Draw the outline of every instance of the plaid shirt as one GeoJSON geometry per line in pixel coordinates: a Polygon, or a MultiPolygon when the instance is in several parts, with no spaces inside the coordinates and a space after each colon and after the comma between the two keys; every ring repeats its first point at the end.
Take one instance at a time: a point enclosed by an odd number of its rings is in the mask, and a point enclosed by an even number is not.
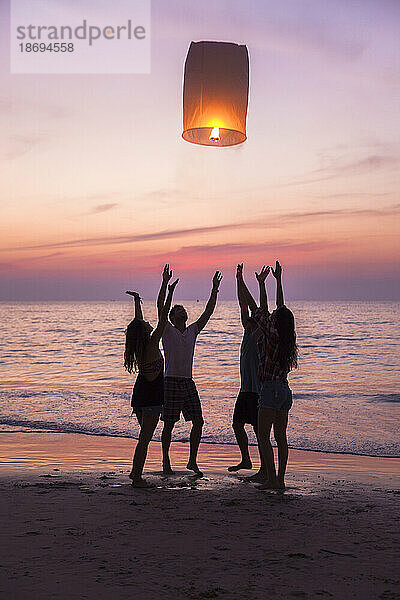
{"type": "Polygon", "coordinates": [[[278,361],[279,336],[278,332],[271,319],[271,315],[267,310],[257,309],[250,320],[253,335],[255,339],[257,347],[259,360],[258,371],[258,378],[261,384],[265,381],[287,381],[287,371],[282,369],[278,361]]]}

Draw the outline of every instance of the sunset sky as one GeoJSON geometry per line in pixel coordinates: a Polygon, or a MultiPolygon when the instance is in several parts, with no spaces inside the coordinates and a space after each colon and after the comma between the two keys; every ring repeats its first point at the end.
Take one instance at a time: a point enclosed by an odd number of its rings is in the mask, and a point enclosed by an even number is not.
{"type": "Polygon", "coordinates": [[[279,259],[284,266],[287,295],[293,299],[396,299],[400,298],[399,255],[400,59],[399,42],[400,2],[394,0],[292,0],[282,3],[265,0],[152,0],[152,58],[151,75],[9,75],[8,2],[1,0],[0,152],[1,156],[0,199],[0,300],[122,299],[124,289],[138,289],[146,299],[155,297],[161,267],[168,261],[181,278],[178,299],[206,298],[214,269],[223,271],[222,298],[235,298],[234,266],[244,261],[248,279],[253,278],[254,269],[279,259]],[[182,141],[182,73],[187,49],[192,40],[222,40],[248,44],[250,59],[250,90],[247,142],[233,148],[207,148],[182,141]]]}

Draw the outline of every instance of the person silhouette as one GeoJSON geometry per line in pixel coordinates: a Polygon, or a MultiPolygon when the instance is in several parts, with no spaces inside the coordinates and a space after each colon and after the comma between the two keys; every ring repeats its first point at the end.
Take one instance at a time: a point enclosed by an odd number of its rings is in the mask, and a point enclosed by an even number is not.
{"type": "MultiPolygon", "coordinates": [[[[235,472],[244,469],[253,469],[248,446],[248,438],[245,428],[245,424],[251,424],[257,437],[259,387],[258,374],[258,360],[257,347],[252,332],[252,320],[251,315],[258,307],[249,293],[243,278],[243,264],[239,264],[236,271],[237,293],[242,323],[244,331],[240,352],[240,369],[241,387],[235,405],[232,425],[241,454],[241,460],[239,464],[228,467],[228,471],[235,472]],[[247,304],[250,296],[250,306],[247,304]],[[249,315],[249,307],[251,312],[249,315]]],[[[265,281],[271,268],[263,266],[260,272],[255,274],[259,285],[260,293],[260,309],[268,310],[265,281]]],[[[254,481],[263,482],[267,477],[263,457],[260,452],[260,470],[248,479],[254,481]]]]}
{"type": "Polygon", "coordinates": [[[259,360],[259,374],[260,390],[258,420],[258,440],[260,451],[263,457],[268,476],[266,481],[259,486],[260,489],[285,489],[285,478],[288,456],[287,431],[288,414],[292,404],[292,393],[287,380],[288,373],[298,365],[298,351],[296,339],[294,314],[284,305],[284,299],[282,281],[282,269],[280,263],[276,261],[275,270],[271,269],[276,281],[276,308],[272,313],[260,310],[255,312],[252,333],[257,344],[259,360]],[[278,474],[275,465],[274,456],[270,438],[272,425],[278,449],[278,474]]]}
{"type": "Polygon", "coordinates": [[[148,483],[143,479],[142,474],[149,444],[159,420],[164,402],[164,381],[163,372],[164,362],[159,347],[160,340],[166,325],[174,291],[179,280],[175,280],[168,288],[168,295],[159,312],[159,320],[155,330],[143,317],[140,295],[136,292],[127,291],[134,299],[134,318],[129,324],[126,330],[124,361],[125,369],[130,373],[139,371],[133,388],[131,404],[132,410],[136,415],[140,425],[140,432],[133,459],[132,469],[129,476],[134,487],[149,487],[148,483]]]}
{"type": "MultiPolygon", "coordinates": [[[[217,296],[222,278],[221,272],[217,271],[213,277],[211,293],[203,313],[195,322],[187,326],[188,315],[183,305],[174,305],[170,311],[169,317],[170,321],[166,324],[162,339],[166,365],[164,382],[165,398],[164,406],[161,418],[164,422],[162,435],[163,469],[163,474],[173,474],[169,455],[169,451],[173,429],[182,412],[185,420],[192,422],[190,437],[190,453],[187,468],[200,476],[203,475],[197,464],[197,455],[204,423],[201,404],[195,383],[192,378],[192,369],[195,346],[198,335],[206,325],[214,311],[217,300],[217,296]]],[[[157,302],[159,314],[164,301],[167,286],[172,274],[167,263],[163,271],[163,281],[157,302]]]]}

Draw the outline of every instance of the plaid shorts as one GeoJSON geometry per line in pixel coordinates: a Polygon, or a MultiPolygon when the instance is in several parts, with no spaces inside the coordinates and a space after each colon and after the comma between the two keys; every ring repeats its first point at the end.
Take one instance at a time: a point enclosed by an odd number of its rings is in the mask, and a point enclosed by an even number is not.
{"type": "Polygon", "coordinates": [[[191,421],[197,418],[202,418],[202,410],[199,396],[193,379],[185,378],[166,377],[164,381],[164,405],[161,419],[164,421],[170,421],[175,422],[180,420],[180,416],[181,410],[186,421],[191,421]]]}

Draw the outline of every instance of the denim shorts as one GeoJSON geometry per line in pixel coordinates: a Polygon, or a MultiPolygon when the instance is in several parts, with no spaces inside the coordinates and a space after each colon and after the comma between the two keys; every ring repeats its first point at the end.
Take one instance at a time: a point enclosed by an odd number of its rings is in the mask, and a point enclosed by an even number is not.
{"type": "Polygon", "coordinates": [[[265,381],[261,388],[259,400],[259,408],[272,408],[272,409],[289,411],[292,405],[292,393],[287,381],[265,381]]]}

